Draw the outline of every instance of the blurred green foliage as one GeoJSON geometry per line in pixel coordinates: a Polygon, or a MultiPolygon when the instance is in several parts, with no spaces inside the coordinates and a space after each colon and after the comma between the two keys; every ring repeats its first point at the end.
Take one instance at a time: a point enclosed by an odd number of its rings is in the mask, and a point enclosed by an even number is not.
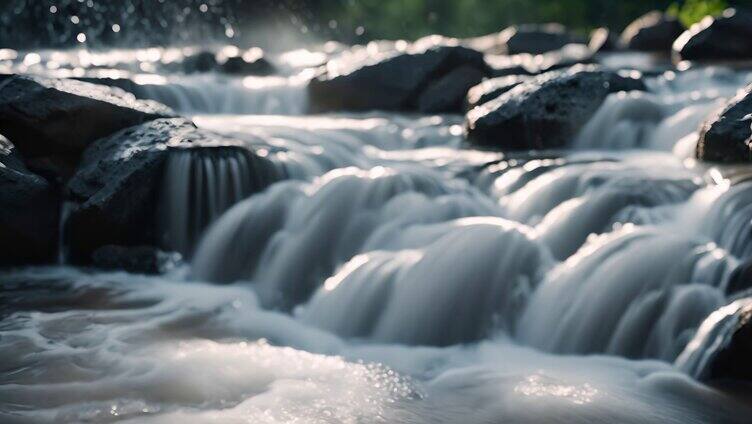
{"type": "MultiPolygon", "coordinates": [[[[582,34],[596,27],[606,26],[619,31],[639,16],[651,10],[672,10],[687,26],[708,14],[716,14],[728,5],[748,6],[752,0],[643,0],[402,0],[324,0],[319,2],[316,14],[320,17],[326,16],[333,36],[342,39],[414,38],[433,33],[459,37],[478,35],[497,31],[511,24],[529,23],[560,22],[582,34]]],[[[328,24],[324,21],[322,27],[328,24]]]]}
{"type": "Polygon", "coordinates": [[[725,0],[687,0],[682,3],[674,3],[668,8],[668,13],[678,18],[686,28],[708,16],[718,16],[729,6],[725,0]]]}

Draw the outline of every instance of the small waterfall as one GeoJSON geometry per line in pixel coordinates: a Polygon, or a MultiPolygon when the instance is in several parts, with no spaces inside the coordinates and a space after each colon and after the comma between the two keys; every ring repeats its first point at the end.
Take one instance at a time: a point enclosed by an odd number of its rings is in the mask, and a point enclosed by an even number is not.
{"type": "Polygon", "coordinates": [[[733,96],[737,90],[749,83],[752,77],[723,68],[711,67],[706,69],[685,71],[680,73],[669,71],[657,78],[645,79],[650,91],[644,92],[615,93],[610,95],[574,141],[573,147],[577,149],[606,149],[610,150],[643,149],[673,151],[682,157],[687,157],[694,150],[679,143],[697,132],[702,122],[718,109],[722,108],[728,98],[733,96]]]}
{"type": "Polygon", "coordinates": [[[574,255],[551,272],[532,297],[520,321],[516,334],[521,341],[547,351],[572,354],[607,353],[633,357],[657,357],[671,360],[682,348],[681,344],[706,315],[718,307],[723,298],[719,283],[730,274],[737,263],[727,255],[719,253],[713,245],[702,244],[693,238],[657,228],[637,227],[629,224],[616,231],[592,239],[574,255]],[[687,284],[704,286],[690,289],[679,287],[687,284]]]}
{"type": "Polygon", "coordinates": [[[531,229],[500,218],[466,218],[455,221],[413,228],[402,234],[409,246],[420,233],[433,239],[422,248],[393,251],[376,251],[355,257],[325,282],[299,316],[302,321],[347,337],[362,337],[388,343],[443,345],[474,341],[490,334],[492,328],[511,330],[526,301],[552,262],[545,248],[541,248],[533,238],[531,229]]]}
{"type": "Polygon", "coordinates": [[[243,78],[229,77],[212,74],[174,77],[158,84],[148,83],[138,84],[138,77],[133,87],[134,95],[139,98],[154,100],[164,104],[183,114],[266,114],[302,115],[307,107],[305,80],[297,77],[281,77],[277,76],[263,77],[250,76],[243,78]]]}
{"type": "Polygon", "coordinates": [[[57,261],[58,265],[66,265],[68,258],[68,251],[66,243],[66,236],[65,232],[66,224],[71,212],[75,206],[75,202],[65,201],[61,204],[59,217],[58,236],[58,254],[57,261]]]}
{"type": "Polygon", "coordinates": [[[205,228],[220,217],[230,207],[251,195],[263,189],[279,178],[273,164],[240,147],[228,146],[224,147],[176,149],[171,152],[166,166],[160,215],[165,247],[179,252],[185,256],[190,257],[205,228]]]}
{"type": "Polygon", "coordinates": [[[255,196],[232,209],[210,229],[197,251],[193,265],[193,273],[196,278],[213,281],[254,280],[263,303],[289,308],[307,299],[317,286],[339,266],[364,250],[387,249],[401,230],[417,223],[441,222],[466,216],[499,214],[498,208],[470,187],[458,181],[446,181],[438,174],[431,172],[399,172],[378,166],[368,171],[350,168],[330,172],[311,184],[292,182],[277,185],[261,196],[255,196]]]}

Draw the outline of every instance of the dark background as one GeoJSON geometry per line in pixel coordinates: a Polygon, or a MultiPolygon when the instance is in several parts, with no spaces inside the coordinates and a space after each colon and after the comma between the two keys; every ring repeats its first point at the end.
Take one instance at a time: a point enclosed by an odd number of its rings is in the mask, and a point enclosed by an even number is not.
{"type": "Polygon", "coordinates": [[[78,33],[86,34],[86,45],[91,48],[115,46],[130,47],[157,45],[231,43],[243,46],[257,45],[270,49],[289,49],[308,42],[334,40],[352,43],[382,38],[414,38],[433,33],[461,37],[493,33],[513,23],[560,22],[579,32],[585,33],[594,27],[605,26],[620,30],[637,17],[650,10],[680,10],[684,3],[703,4],[717,9],[727,5],[751,7],[752,0],[492,0],[0,0],[0,47],[22,48],[75,46],[78,33]],[[119,33],[112,30],[114,23],[120,26],[119,33]],[[71,20],[74,15],[78,18],[78,24],[71,20]]]}

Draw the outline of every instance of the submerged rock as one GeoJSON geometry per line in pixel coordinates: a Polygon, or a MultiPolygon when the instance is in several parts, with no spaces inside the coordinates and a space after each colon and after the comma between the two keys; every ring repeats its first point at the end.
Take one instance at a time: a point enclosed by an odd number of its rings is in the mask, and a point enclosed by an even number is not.
{"type": "Polygon", "coordinates": [[[679,60],[712,61],[727,60],[731,61],[752,59],[752,13],[747,11],[731,9],[727,9],[720,17],[707,17],[700,22],[693,25],[678,38],[673,45],[674,53],[679,60]]]}
{"type": "Polygon", "coordinates": [[[382,53],[348,52],[329,62],[308,85],[311,110],[315,113],[340,110],[359,111],[375,110],[412,111],[424,107],[429,109],[436,106],[433,99],[440,98],[439,106],[452,105],[460,107],[466,92],[459,91],[479,74],[488,75],[488,69],[481,53],[458,45],[453,40],[430,38],[411,44],[403,52],[392,50],[382,53]],[[457,82],[444,79],[449,74],[462,80],[457,82]],[[425,94],[421,104],[421,97],[430,86],[432,90],[425,94]],[[462,71],[453,72],[461,67],[462,71]]]}
{"type": "Polygon", "coordinates": [[[469,111],[466,117],[466,127],[469,141],[479,145],[511,150],[542,149],[561,148],[573,139],[579,130],[597,110],[609,94],[620,91],[645,90],[644,82],[639,78],[604,70],[591,66],[577,66],[565,72],[554,72],[543,74],[517,86],[496,98],[469,111]]]}
{"type": "Polygon", "coordinates": [[[534,77],[523,75],[509,75],[511,76],[498,77],[486,80],[468,90],[466,99],[467,105],[467,110],[474,108],[496,98],[517,86],[525,82],[529,81],[534,77]]]}
{"type": "Polygon", "coordinates": [[[13,75],[0,80],[0,131],[12,139],[19,151],[27,158],[70,154],[77,155],[95,140],[125,128],[151,120],[174,115],[170,109],[156,102],[138,100],[131,94],[119,89],[75,80],[51,79],[33,76],[13,75]]]}
{"type": "Polygon", "coordinates": [[[652,11],[639,18],[630,24],[622,33],[621,40],[625,47],[631,50],[651,52],[669,53],[675,40],[683,33],[684,29],[680,22],[675,18],[658,11],[652,11]]]}
{"type": "Polygon", "coordinates": [[[92,262],[95,267],[105,269],[122,270],[133,273],[150,274],[161,274],[171,270],[177,267],[181,260],[181,255],[173,252],[165,252],[154,247],[150,246],[122,247],[124,246],[107,245],[97,249],[92,255],[92,262]]]}
{"type": "Polygon", "coordinates": [[[20,157],[15,153],[13,145],[0,134],[0,241],[0,266],[4,266],[51,262],[55,258],[58,236],[59,196],[53,186],[43,178],[26,169],[20,157]]]}
{"type": "Polygon", "coordinates": [[[161,239],[157,223],[158,195],[163,179],[164,168],[168,155],[176,149],[239,149],[248,156],[248,163],[257,168],[268,168],[269,172],[256,174],[267,177],[266,181],[256,182],[258,187],[264,187],[274,180],[273,166],[266,160],[249,151],[239,142],[199,130],[190,122],[180,118],[155,120],[142,125],[129,128],[93,143],[84,153],[79,168],[67,186],[68,197],[78,204],[71,212],[66,224],[66,238],[71,260],[80,263],[89,262],[93,251],[104,245],[136,246],[141,245],[159,246],[161,239]]]}
{"type": "Polygon", "coordinates": [[[720,113],[706,121],[700,130],[700,135],[696,151],[696,158],[703,160],[729,163],[752,162],[752,150],[750,146],[752,142],[752,85],[748,85],[739,95],[732,99],[720,113]]]}

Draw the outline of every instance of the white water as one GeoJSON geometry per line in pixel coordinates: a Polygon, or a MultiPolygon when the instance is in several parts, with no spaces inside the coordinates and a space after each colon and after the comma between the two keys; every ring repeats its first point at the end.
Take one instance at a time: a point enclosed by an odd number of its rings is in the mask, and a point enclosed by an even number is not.
{"type": "Polygon", "coordinates": [[[200,126],[232,137],[265,155],[287,178],[254,195],[252,167],[235,154],[217,157],[185,152],[171,157],[163,190],[164,230],[175,249],[194,253],[189,266],[166,276],[152,277],[61,268],[37,268],[1,274],[5,290],[0,294],[0,422],[220,422],[391,423],[584,422],[667,423],[746,422],[752,408],[729,393],[693,380],[709,353],[698,337],[716,337],[709,315],[730,302],[725,289],[732,270],[751,253],[752,184],[742,182],[746,169],[708,169],[685,160],[687,139],[693,137],[703,117],[750,79],[748,75],[709,69],[649,79],[650,93],[613,95],[566,152],[504,160],[500,153],[477,151],[462,145],[461,117],[378,114],[293,116],[305,109],[304,97],[287,95],[298,86],[263,82],[259,99],[233,85],[201,83],[217,76],[182,77],[186,88],[168,85],[164,92],[183,93],[176,105],[200,126]]]}

